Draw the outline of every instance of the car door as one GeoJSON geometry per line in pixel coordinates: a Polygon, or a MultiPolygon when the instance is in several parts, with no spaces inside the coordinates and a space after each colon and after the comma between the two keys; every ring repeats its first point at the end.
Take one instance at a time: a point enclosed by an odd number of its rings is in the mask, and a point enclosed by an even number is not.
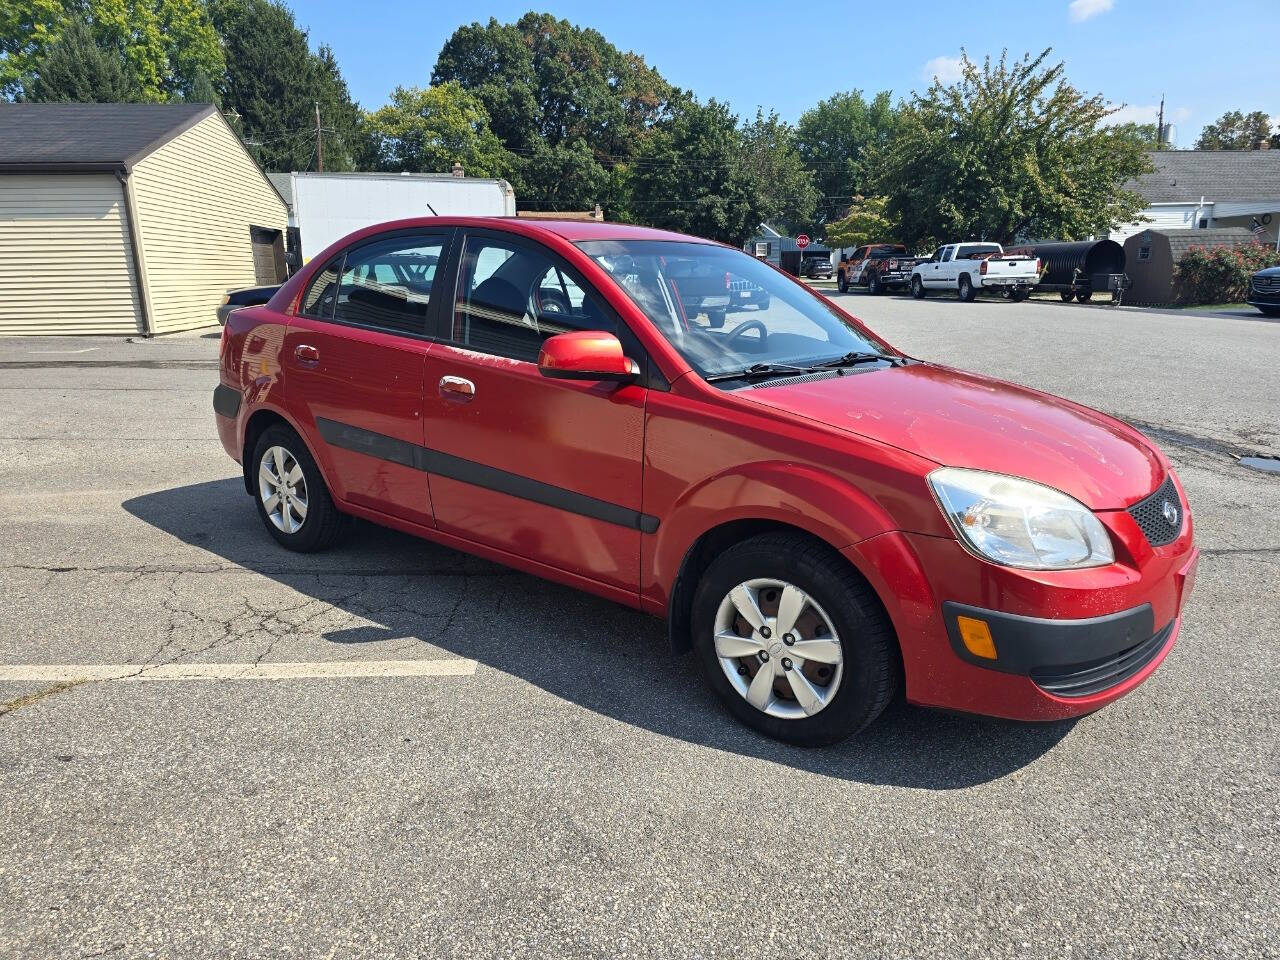
{"type": "Polygon", "coordinates": [[[304,293],[297,313],[286,331],[283,358],[286,374],[286,407],[303,430],[334,494],[344,501],[427,526],[433,523],[428,483],[419,452],[423,442],[422,406],[424,359],[430,344],[428,333],[434,318],[436,274],[451,238],[451,231],[410,230],[372,236],[349,248],[321,270],[304,293]]]}
{"type": "Polygon", "coordinates": [[[440,529],[563,570],[629,590],[638,590],[641,529],[652,523],[640,514],[645,387],[637,383],[592,382],[544,378],[535,364],[544,338],[570,330],[601,329],[619,334],[627,353],[644,367],[646,361],[629,331],[574,269],[539,244],[497,231],[471,230],[462,240],[451,306],[442,317],[441,339],[426,357],[425,437],[435,518],[440,529]]]}
{"type": "Polygon", "coordinates": [[[952,244],[941,248],[938,253],[938,261],[932,265],[931,285],[935,287],[945,287],[955,283],[954,270],[954,265],[951,260],[955,248],[952,244]]]}

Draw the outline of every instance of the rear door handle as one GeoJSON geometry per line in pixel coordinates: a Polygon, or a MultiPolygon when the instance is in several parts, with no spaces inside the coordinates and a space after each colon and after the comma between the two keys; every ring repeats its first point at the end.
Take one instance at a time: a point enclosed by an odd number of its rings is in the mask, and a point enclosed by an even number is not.
{"type": "Polygon", "coordinates": [[[475,386],[473,382],[464,378],[452,376],[443,376],[439,382],[439,389],[442,394],[450,394],[459,399],[469,400],[475,396],[475,386]]]}
{"type": "Polygon", "coordinates": [[[320,358],[318,349],[311,345],[307,344],[298,344],[295,349],[295,355],[298,360],[304,363],[317,363],[320,358]]]}

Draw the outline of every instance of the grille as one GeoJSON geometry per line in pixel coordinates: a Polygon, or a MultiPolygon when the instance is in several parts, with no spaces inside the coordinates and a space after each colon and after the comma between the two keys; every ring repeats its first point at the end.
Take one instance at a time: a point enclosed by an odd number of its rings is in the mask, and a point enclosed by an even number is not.
{"type": "Polygon", "coordinates": [[[1073,665],[1068,671],[1054,668],[1032,670],[1031,679],[1045,691],[1061,697],[1083,697],[1109,689],[1134,676],[1154,660],[1165,646],[1175,625],[1173,620],[1150,638],[1105,660],[1083,665],[1073,665]]]}
{"type": "Polygon", "coordinates": [[[1184,510],[1171,475],[1155,492],[1132,506],[1128,511],[1138,525],[1151,546],[1158,547],[1172,543],[1182,531],[1184,520],[1184,510]],[[1167,517],[1166,504],[1172,506],[1167,517]]]}
{"type": "Polygon", "coordinates": [[[1275,276],[1261,277],[1256,276],[1251,279],[1251,286],[1254,291],[1260,293],[1280,296],[1280,275],[1275,276]]]}

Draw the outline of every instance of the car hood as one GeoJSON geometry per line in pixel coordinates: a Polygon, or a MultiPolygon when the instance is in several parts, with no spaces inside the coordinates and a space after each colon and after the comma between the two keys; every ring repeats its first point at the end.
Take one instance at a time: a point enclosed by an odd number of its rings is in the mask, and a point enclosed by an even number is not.
{"type": "Polygon", "coordinates": [[[1153,491],[1163,480],[1166,468],[1161,453],[1135,429],[1112,417],[1057,397],[1006,382],[928,363],[915,364],[799,383],[784,383],[740,391],[739,395],[753,402],[790,412],[921,456],[942,465],[978,469],[1026,478],[1059,489],[1094,509],[1119,509],[1130,505],[1153,491]]]}
{"type": "Polygon", "coordinates": [[[1280,266],[1270,267],[1258,271],[1254,276],[1267,277],[1271,277],[1280,276],[1280,266]]]}

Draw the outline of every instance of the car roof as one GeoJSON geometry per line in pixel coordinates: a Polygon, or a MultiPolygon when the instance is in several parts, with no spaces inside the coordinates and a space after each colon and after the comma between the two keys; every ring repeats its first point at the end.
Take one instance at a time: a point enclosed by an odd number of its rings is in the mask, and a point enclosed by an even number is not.
{"type": "MultiPolygon", "coordinates": [[[[526,236],[553,235],[572,243],[595,240],[670,241],[714,244],[714,241],[669,231],[628,224],[594,221],[536,219],[524,219],[517,217],[470,217],[443,216],[416,218],[394,221],[394,228],[405,228],[439,226],[485,227],[492,229],[506,230],[526,236]]],[[[393,226],[389,223],[365,229],[362,234],[393,226]]]]}

